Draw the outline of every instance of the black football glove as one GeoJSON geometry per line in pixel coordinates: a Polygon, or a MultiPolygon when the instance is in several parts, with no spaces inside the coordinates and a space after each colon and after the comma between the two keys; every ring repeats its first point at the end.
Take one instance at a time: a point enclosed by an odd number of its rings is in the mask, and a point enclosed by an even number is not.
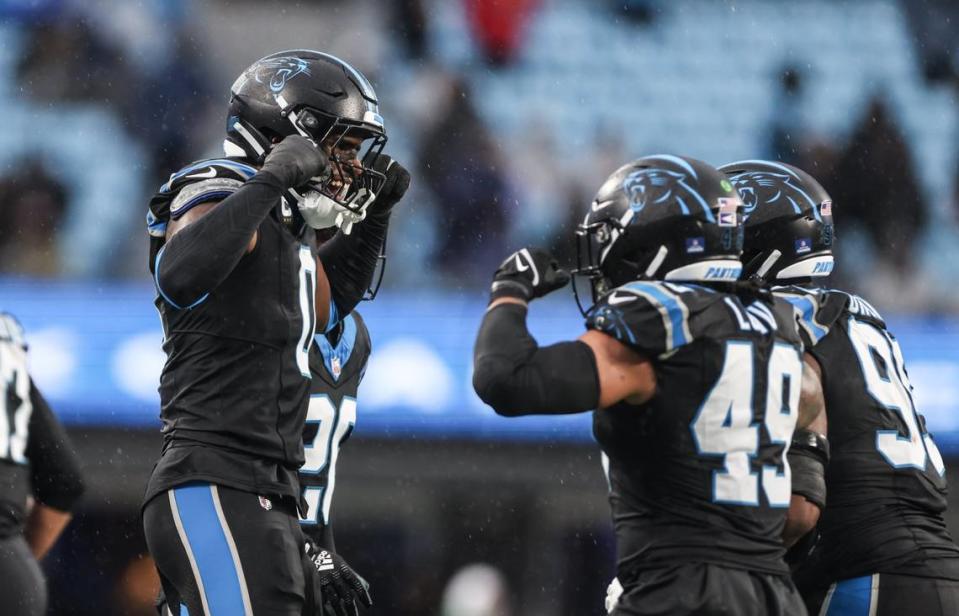
{"type": "Polygon", "coordinates": [[[527,301],[543,296],[568,284],[570,280],[570,274],[565,270],[560,268],[555,258],[545,250],[534,248],[524,248],[510,255],[495,272],[491,289],[491,301],[503,297],[511,297],[527,301]]]}
{"type": "Polygon", "coordinates": [[[314,616],[359,616],[358,603],[368,608],[373,605],[369,592],[369,584],[348,565],[345,560],[335,553],[318,546],[310,539],[306,539],[305,548],[306,556],[312,564],[314,572],[313,580],[315,609],[314,616]]]}
{"type": "Polygon", "coordinates": [[[260,171],[271,175],[277,179],[284,189],[295,188],[307,184],[312,178],[323,175],[328,170],[328,156],[311,140],[299,135],[291,135],[286,137],[279,143],[274,145],[266,157],[260,171]]]}
{"type": "Polygon", "coordinates": [[[408,189],[411,179],[409,172],[400,164],[387,155],[380,154],[375,160],[372,169],[386,175],[386,181],[378,193],[373,203],[370,207],[370,211],[375,214],[381,214],[389,212],[402,198],[408,189]]]}

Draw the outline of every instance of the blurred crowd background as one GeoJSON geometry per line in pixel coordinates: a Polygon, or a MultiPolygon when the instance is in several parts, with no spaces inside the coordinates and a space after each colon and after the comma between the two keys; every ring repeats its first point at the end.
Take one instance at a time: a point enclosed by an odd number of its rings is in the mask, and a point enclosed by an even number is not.
{"type": "Polygon", "coordinates": [[[415,171],[414,191],[398,214],[390,250],[396,264],[387,281],[393,287],[480,286],[503,252],[526,243],[544,244],[571,261],[571,230],[604,177],[625,160],[655,152],[687,153],[718,165],[742,158],[773,158],[797,164],[819,177],[835,198],[841,260],[836,272],[843,283],[866,292],[882,307],[906,311],[959,312],[959,287],[949,283],[959,275],[959,183],[957,177],[956,48],[959,6],[947,0],[660,1],[656,0],[371,0],[296,2],[145,0],[3,0],[0,5],[0,272],[35,276],[143,279],[146,241],[140,232],[146,200],[169,174],[194,159],[220,154],[230,83],[245,66],[267,52],[300,46],[320,48],[346,58],[371,78],[381,99],[390,139],[388,150],[415,171]]]}
{"type": "MultiPolygon", "coordinates": [[[[145,215],[148,198],[171,173],[193,160],[220,155],[230,85],[242,69],[263,55],[286,48],[315,48],[339,55],[365,72],[377,89],[389,136],[387,151],[413,171],[413,188],[394,216],[384,294],[395,298],[422,292],[478,298],[501,257],[526,243],[550,247],[566,265],[574,262],[572,232],[602,180],[621,163],[641,155],[664,152],[691,155],[717,165],[745,158],[770,158],[797,164],[820,179],[833,196],[838,229],[836,285],[862,292],[885,313],[931,316],[959,314],[959,4],[949,0],[306,0],[0,0],[0,274],[8,284],[70,284],[93,290],[126,283],[147,287],[145,215]]],[[[417,440],[362,439],[345,452],[338,501],[343,554],[373,581],[380,613],[454,616],[598,614],[612,568],[603,479],[593,446],[473,440],[466,446],[442,436],[426,456],[417,440]]],[[[124,431],[109,425],[76,433],[96,481],[85,511],[48,563],[55,614],[148,614],[154,584],[136,518],[136,501],[158,446],[155,431],[124,431]]]]}

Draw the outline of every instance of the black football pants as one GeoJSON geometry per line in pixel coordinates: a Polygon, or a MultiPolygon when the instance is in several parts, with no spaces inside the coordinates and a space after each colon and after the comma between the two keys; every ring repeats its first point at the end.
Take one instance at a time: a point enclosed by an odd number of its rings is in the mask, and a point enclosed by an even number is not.
{"type": "Polygon", "coordinates": [[[294,504],[287,500],[264,498],[255,494],[207,483],[189,483],[157,495],[144,507],[143,520],[148,548],[155,561],[171,613],[185,616],[301,616],[306,598],[303,541],[294,504]]]}
{"type": "Polygon", "coordinates": [[[46,613],[47,601],[46,583],[39,566],[23,536],[19,534],[11,537],[0,539],[0,613],[18,616],[41,616],[46,613]]]}
{"type": "Polygon", "coordinates": [[[821,591],[810,593],[806,600],[811,616],[947,616],[959,614],[959,581],[897,574],[883,573],[842,580],[821,591]]]}
{"type": "Polygon", "coordinates": [[[702,563],[692,563],[641,571],[627,584],[612,615],[619,616],[805,616],[807,613],[799,594],[788,576],[778,576],[702,563]]]}

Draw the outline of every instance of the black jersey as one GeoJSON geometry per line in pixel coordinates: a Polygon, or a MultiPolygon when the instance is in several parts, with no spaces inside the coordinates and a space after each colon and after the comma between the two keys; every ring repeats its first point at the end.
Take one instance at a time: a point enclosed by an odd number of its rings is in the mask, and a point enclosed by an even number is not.
{"type": "MultiPolygon", "coordinates": [[[[160,378],[161,416],[165,440],[164,451],[147,488],[147,500],[158,492],[187,481],[202,480],[265,494],[298,496],[296,470],[303,462],[302,429],[306,414],[310,378],[308,354],[315,327],[314,302],[316,270],[314,233],[295,237],[274,212],[259,225],[256,246],[217,287],[190,306],[178,306],[165,296],[159,285],[156,303],[162,322],[167,360],[160,378]]],[[[172,176],[151,203],[151,211],[165,210],[156,203],[161,200],[173,219],[200,203],[225,199],[255,173],[257,169],[232,159],[214,159],[196,163],[172,176]]],[[[154,220],[151,234],[157,237],[166,229],[154,220]]],[[[154,273],[163,257],[162,246],[155,254],[154,273]]]]}
{"type": "Polygon", "coordinates": [[[642,569],[689,562],[712,563],[734,568],[778,574],[787,573],[781,534],[790,498],[790,474],[785,455],[797,420],[802,370],[802,347],[793,306],[770,295],[736,295],[697,285],[634,281],[606,295],[589,313],[586,327],[607,333],[654,361],[657,383],[656,395],[641,407],[622,403],[594,413],[594,433],[608,459],[611,507],[617,542],[619,576],[626,581],[642,569]]]}
{"type": "Polygon", "coordinates": [[[330,522],[330,513],[336,477],[336,466],[340,447],[349,438],[357,419],[357,392],[365,372],[371,349],[371,341],[365,323],[356,311],[349,315],[329,334],[315,336],[315,342],[310,351],[310,368],[312,375],[309,409],[303,434],[306,456],[300,475],[303,497],[308,506],[308,514],[300,520],[304,530],[322,546],[332,550],[334,546],[330,522]]]}
{"type": "MultiPolygon", "coordinates": [[[[827,505],[819,521],[820,541],[796,578],[803,584],[827,585],[837,580],[878,573],[894,573],[959,579],[959,550],[949,535],[943,515],[946,508],[946,486],[943,461],[914,404],[912,390],[900,348],[878,311],[862,298],[841,292],[790,287],[776,289],[776,294],[796,304],[807,315],[814,304],[836,299],[845,309],[832,315],[833,323],[828,333],[820,332],[810,352],[820,363],[825,397],[831,457],[826,473],[827,505]]],[[[815,332],[822,324],[812,324],[809,330],[815,332]]]]}
{"type": "Polygon", "coordinates": [[[8,537],[21,532],[26,518],[28,496],[32,496],[39,502],[62,511],[69,511],[83,489],[79,463],[65,432],[27,372],[26,346],[21,327],[13,317],[0,312],[0,538],[8,537]]]}

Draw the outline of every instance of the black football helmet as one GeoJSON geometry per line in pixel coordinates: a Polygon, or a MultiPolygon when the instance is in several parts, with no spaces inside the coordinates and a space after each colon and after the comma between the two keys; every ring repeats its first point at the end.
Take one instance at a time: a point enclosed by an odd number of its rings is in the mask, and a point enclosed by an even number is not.
{"type": "Polygon", "coordinates": [[[632,280],[653,279],[672,281],[727,281],[739,279],[742,267],[739,259],[742,248],[742,201],[733,186],[720,172],[706,163],[691,158],[669,155],[657,155],[638,159],[618,169],[602,184],[577,232],[577,276],[586,276],[591,282],[594,302],[600,295],[632,280]]]}
{"type": "Polygon", "coordinates": [[[761,282],[803,282],[812,278],[829,276],[834,266],[832,247],[835,239],[831,197],[817,181],[805,172],[791,165],[773,161],[748,160],[729,164],[720,168],[739,191],[744,203],[745,233],[743,261],[744,265],[744,277],[761,282]]]}
{"type": "MultiPolygon", "coordinates": [[[[260,164],[273,143],[288,135],[299,134],[330,147],[331,172],[310,185],[290,192],[293,203],[300,203],[302,188],[314,189],[351,211],[359,213],[373,200],[385,181],[385,175],[373,169],[373,164],[385,145],[387,138],[376,95],[369,81],[351,65],[331,55],[312,50],[290,50],[272,54],[255,62],[237,78],[231,89],[225,148],[228,155],[243,156],[256,164],[260,164]],[[349,160],[344,160],[338,152],[351,152],[349,160]],[[359,151],[351,144],[360,142],[359,151]]],[[[284,217],[295,213],[284,208],[284,217]]]]}

